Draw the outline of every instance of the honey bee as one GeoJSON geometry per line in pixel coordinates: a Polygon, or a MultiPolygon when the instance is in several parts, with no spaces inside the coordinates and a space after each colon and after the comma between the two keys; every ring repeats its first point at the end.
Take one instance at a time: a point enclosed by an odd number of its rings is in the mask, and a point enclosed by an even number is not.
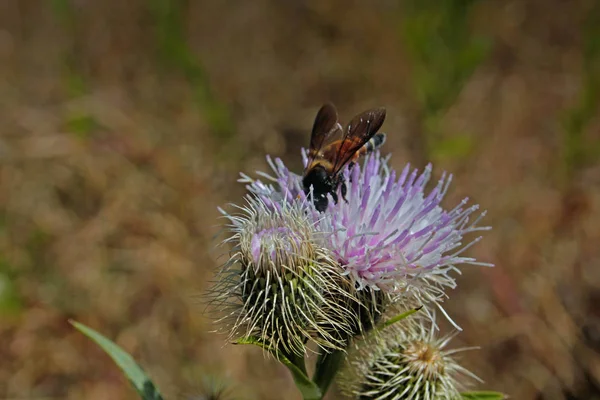
{"type": "Polygon", "coordinates": [[[308,197],[312,187],[313,201],[316,209],[320,212],[326,211],[328,204],[328,193],[337,204],[338,198],[338,187],[342,197],[345,201],[346,187],[341,171],[348,165],[352,166],[360,157],[382,146],[386,137],[384,133],[377,133],[385,120],[386,112],[384,107],[366,111],[354,117],[344,131],[338,120],[337,110],[333,104],[329,103],[322,106],[318,112],[313,125],[308,156],[308,162],[304,172],[302,182],[304,191],[308,197]],[[341,135],[341,139],[333,140],[341,135]]]}

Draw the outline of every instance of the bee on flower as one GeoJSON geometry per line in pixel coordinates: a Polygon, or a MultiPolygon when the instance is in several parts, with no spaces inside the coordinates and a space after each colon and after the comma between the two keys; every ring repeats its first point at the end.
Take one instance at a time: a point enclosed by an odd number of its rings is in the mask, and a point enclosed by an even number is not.
{"type": "Polygon", "coordinates": [[[478,224],[485,214],[465,199],[453,207],[445,208],[441,203],[449,189],[453,176],[443,173],[431,190],[427,188],[433,168],[429,164],[421,171],[408,165],[398,172],[388,165],[388,160],[378,152],[387,137],[380,131],[387,114],[382,107],[357,114],[343,129],[333,105],[327,103],[319,111],[314,121],[309,148],[301,152],[304,168],[302,175],[290,171],[281,159],[266,157],[272,173],[258,172],[259,180],[242,173],[239,180],[249,189],[243,206],[234,206],[235,212],[221,210],[227,220],[225,243],[231,247],[230,257],[223,266],[213,289],[213,303],[224,316],[220,320],[231,338],[241,343],[258,344],[279,358],[289,368],[305,398],[322,398],[339,369],[344,368],[337,382],[345,393],[354,399],[460,400],[465,378],[479,379],[458,364],[453,357],[456,352],[445,349],[452,336],[436,338],[436,307],[454,324],[440,304],[447,297],[446,291],[457,286],[453,276],[462,265],[493,266],[463,254],[482,237],[466,239],[469,235],[490,229],[478,224]],[[318,345],[318,357],[313,378],[306,376],[305,356],[310,340],[318,345]]]}
{"type": "Polygon", "coordinates": [[[450,186],[452,176],[444,173],[433,188],[427,192],[426,187],[431,178],[432,166],[428,164],[422,172],[407,165],[398,173],[388,166],[388,159],[381,156],[373,144],[369,145],[383,122],[386,113],[378,109],[363,113],[353,119],[346,129],[341,142],[333,142],[338,152],[318,150],[329,146],[324,144],[342,130],[334,109],[324,105],[315,120],[310,150],[302,153],[305,169],[304,177],[289,170],[280,159],[267,158],[273,174],[259,173],[264,181],[242,174],[240,181],[246,184],[249,191],[277,209],[298,200],[308,203],[307,214],[320,234],[320,245],[329,250],[331,258],[340,265],[344,274],[350,278],[358,297],[373,299],[366,302],[384,305],[398,297],[411,298],[417,303],[433,303],[437,305],[447,297],[445,290],[457,286],[451,272],[459,272],[458,267],[467,264],[485,266],[493,266],[464,255],[465,251],[479,241],[481,236],[465,242],[465,236],[491,228],[477,225],[486,212],[477,214],[478,205],[468,205],[468,198],[449,209],[442,208],[441,203],[450,186]],[[343,161],[328,161],[334,168],[327,187],[311,178],[312,185],[307,189],[307,179],[324,154],[337,154],[343,161]],[[367,154],[363,163],[358,163],[358,155],[367,154]]]}

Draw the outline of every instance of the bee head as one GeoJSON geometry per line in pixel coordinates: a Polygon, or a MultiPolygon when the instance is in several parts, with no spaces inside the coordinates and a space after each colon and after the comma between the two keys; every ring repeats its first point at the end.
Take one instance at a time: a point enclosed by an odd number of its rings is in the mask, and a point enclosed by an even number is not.
{"type": "Polygon", "coordinates": [[[332,182],[330,176],[324,167],[317,165],[308,171],[304,177],[302,181],[304,190],[307,195],[310,191],[310,187],[313,186],[313,192],[316,194],[326,193],[332,191],[332,182]]]}
{"type": "Polygon", "coordinates": [[[313,196],[316,209],[321,212],[327,208],[328,203],[327,194],[332,193],[330,194],[334,195],[335,186],[331,176],[324,167],[320,165],[317,165],[309,170],[302,180],[304,191],[308,196],[311,186],[313,189],[313,196]]]}

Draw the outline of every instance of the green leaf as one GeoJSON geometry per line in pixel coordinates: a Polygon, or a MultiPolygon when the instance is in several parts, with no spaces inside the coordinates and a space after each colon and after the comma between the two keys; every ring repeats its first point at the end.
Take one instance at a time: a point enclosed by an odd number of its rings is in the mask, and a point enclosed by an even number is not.
{"type": "Polygon", "coordinates": [[[127,353],[113,342],[92,329],[82,324],[75,321],[69,321],[74,327],[91,339],[103,349],[121,369],[134,387],[143,400],[163,400],[162,396],[151,380],[147,376],[128,353],[127,353]]]}
{"type": "Polygon", "coordinates": [[[477,400],[502,400],[508,397],[504,394],[499,392],[487,391],[479,391],[475,392],[465,392],[461,393],[462,399],[477,400]]]}
{"type": "Polygon", "coordinates": [[[233,344],[250,344],[258,346],[269,352],[279,361],[288,368],[288,369],[292,374],[294,381],[297,387],[302,394],[304,400],[319,400],[323,397],[321,391],[317,385],[307,377],[302,359],[302,365],[298,365],[294,363],[280,351],[271,347],[259,339],[254,337],[249,337],[236,340],[233,344]]]}
{"type": "Polygon", "coordinates": [[[416,308],[403,313],[396,316],[384,322],[380,328],[377,329],[381,329],[380,330],[390,326],[391,325],[400,321],[415,313],[419,311],[424,306],[420,306],[416,308]]]}

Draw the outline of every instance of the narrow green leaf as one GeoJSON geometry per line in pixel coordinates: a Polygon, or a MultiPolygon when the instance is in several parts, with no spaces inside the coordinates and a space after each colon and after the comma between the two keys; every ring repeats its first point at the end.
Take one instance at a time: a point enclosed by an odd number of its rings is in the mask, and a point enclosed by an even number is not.
{"type": "Polygon", "coordinates": [[[461,393],[462,399],[475,400],[500,400],[507,399],[506,395],[502,393],[490,391],[480,391],[476,392],[465,392],[461,393]]]}
{"type": "Polygon", "coordinates": [[[299,366],[294,363],[280,351],[271,347],[259,339],[252,337],[242,338],[235,341],[234,344],[250,344],[258,346],[269,352],[279,361],[288,368],[288,369],[292,374],[294,381],[297,387],[302,394],[304,400],[319,400],[323,397],[321,391],[317,385],[312,381],[311,381],[303,370],[305,370],[304,366],[299,366]]]}
{"type": "Polygon", "coordinates": [[[380,328],[378,329],[383,329],[406,318],[411,315],[419,311],[424,306],[420,306],[416,308],[403,313],[396,316],[384,322],[380,328]]]}
{"type": "Polygon", "coordinates": [[[94,341],[98,345],[107,353],[120,368],[137,391],[140,396],[143,400],[163,400],[162,396],[151,380],[147,376],[130,355],[113,342],[89,327],[75,321],[69,321],[74,327],[94,341]]]}

